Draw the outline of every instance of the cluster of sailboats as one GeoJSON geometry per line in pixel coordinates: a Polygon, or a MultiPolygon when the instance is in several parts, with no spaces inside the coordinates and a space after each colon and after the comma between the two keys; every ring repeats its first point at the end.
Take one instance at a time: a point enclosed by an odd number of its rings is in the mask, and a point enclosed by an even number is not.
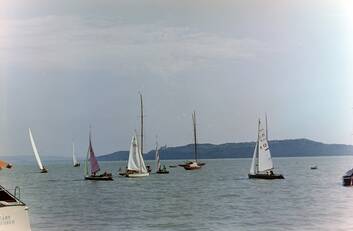
{"type": "MultiPolygon", "coordinates": [[[[261,120],[258,121],[258,134],[248,177],[251,179],[284,179],[283,175],[274,172],[274,168],[268,140],[267,115],[266,117],[265,129],[262,125],[261,120]]],[[[125,168],[119,170],[119,175],[132,178],[137,178],[149,176],[151,172],[150,166],[146,166],[143,156],[143,143],[144,139],[143,128],[144,117],[143,112],[143,101],[141,93],[140,95],[140,138],[136,133],[132,136],[127,164],[125,168]]],[[[89,144],[85,162],[84,165],[84,180],[99,180],[106,181],[113,180],[112,173],[105,171],[100,174],[101,170],[93,149],[91,127],[89,133],[89,144]]],[[[192,114],[193,133],[194,143],[194,160],[177,165],[187,170],[197,170],[202,168],[206,164],[198,161],[197,135],[196,118],[196,113],[195,110],[192,114]]],[[[41,173],[47,173],[48,169],[42,164],[33,136],[31,129],[29,129],[29,135],[34,155],[41,173]]],[[[168,174],[169,172],[165,166],[160,164],[160,149],[157,142],[155,152],[157,166],[156,167],[156,174],[168,174]]],[[[79,167],[80,164],[75,155],[75,147],[73,142],[72,158],[74,167],[79,167]]],[[[173,168],[177,166],[169,166],[173,168]]]]}

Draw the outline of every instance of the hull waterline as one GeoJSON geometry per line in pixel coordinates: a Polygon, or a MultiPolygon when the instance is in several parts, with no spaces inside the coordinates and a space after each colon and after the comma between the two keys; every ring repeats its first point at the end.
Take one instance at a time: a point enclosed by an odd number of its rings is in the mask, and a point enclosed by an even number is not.
{"type": "Polygon", "coordinates": [[[264,179],[268,180],[279,179],[285,179],[283,175],[279,174],[275,174],[271,175],[267,174],[248,174],[249,179],[264,179]]]}
{"type": "Polygon", "coordinates": [[[148,173],[126,173],[125,176],[131,178],[138,178],[145,177],[151,175],[148,173]]]}

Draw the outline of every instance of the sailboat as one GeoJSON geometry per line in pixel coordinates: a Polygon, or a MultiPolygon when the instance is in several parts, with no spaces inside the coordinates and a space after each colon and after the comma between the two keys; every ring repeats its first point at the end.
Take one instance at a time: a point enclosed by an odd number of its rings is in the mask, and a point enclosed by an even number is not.
{"type": "Polygon", "coordinates": [[[36,145],[30,128],[29,129],[29,134],[32,147],[37,163],[41,173],[47,173],[48,171],[46,167],[44,167],[41,161],[36,145]]]}
{"type": "Polygon", "coordinates": [[[80,164],[75,155],[75,145],[73,142],[72,146],[73,150],[72,156],[73,162],[73,167],[79,167],[80,165],[80,164]]]}
{"type": "Polygon", "coordinates": [[[162,169],[162,166],[161,168],[160,158],[160,154],[159,150],[158,143],[156,143],[156,149],[155,151],[156,155],[155,153],[156,157],[157,165],[156,169],[157,169],[156,173],[159,174],[169,174],[169,172],[166,168],[164,164],[162,169]]]}
{"type": "Polygon", "coordinates": [[[99,181],[97,180],[104,181],[109,181],[113,180],[112,175],[112,174],[105,171],[103,174],[98,175],[96,174],[100,171],[100,167],[94,153],[91,140],[91,131],[90,129],[89,136],[89,146],[85,163],[85,180],[92,180],[99,181]],[[90,164],[90,173],[89,175],[88,161],[90,164]]]}
{"type": "Polygon", "coordinates": [[[248,175],[249,178],[268,179],[284,179],[283,175],[279,174],[275,174],[273,171],[274,169],[270,151],[268,143],[267,120],[267,115],[266,118],[266,129],[261,128],[261,122],[259,118],[258,125],[258,136],[253,156],[251,165],[250,172],[248,175]]]}
{"type": "Polygon", "coordinates": [[[128,165],[125,173],[121,173],[119,174],[128,177],[135,178],[149,176],[150,173],[144,162],[143,155],[143,123],[143,105],[142,94],[140,94],[140,116],[141,128],[140,141],[140,145],[136,134],[132,137],[129,154],[128,165]]]}
{"type": "Polygon", "coordinates": [[[136,135],[135,134],[132,138],[130,147],[128,163],[127,168],[127,170],[124,176],[134,178],[149,176],[149,172],[148,172],[144,162],[144,160],[139,146],[138,139],[136,135]]]}
{"type": "Polygon", "coordinates": [[[179,166],[184,167],[185,170],[196,170],[201,168],[206,163],[202,163],[198,162],[197,157],[198,157],[197,148],[197,141],[196,124],[196,112],[194,111],[192,115],[193,126],[194,142],[194,156],[195,160],[193,161],[189,161],[184,164],[180,164],[179,166]]]}

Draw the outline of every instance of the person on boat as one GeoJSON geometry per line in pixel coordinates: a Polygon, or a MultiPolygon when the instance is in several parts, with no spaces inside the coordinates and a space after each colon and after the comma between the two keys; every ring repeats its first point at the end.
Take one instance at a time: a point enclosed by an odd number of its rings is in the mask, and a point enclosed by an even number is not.
{"type": "Polygon", "coordinates": [[[163,165],[163,171],[166,171],[166,167],[167,166],[163,165]]]}

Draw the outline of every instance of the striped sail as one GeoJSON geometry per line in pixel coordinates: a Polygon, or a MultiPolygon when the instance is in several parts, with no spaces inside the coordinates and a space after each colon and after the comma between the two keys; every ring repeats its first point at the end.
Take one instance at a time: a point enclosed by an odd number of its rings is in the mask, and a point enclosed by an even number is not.
{"type": "Polygon", "coordinates": [[[161,168],[160,159],[160,155],[159,151],[158,144],[156,144],[156,153],[157,167],[157,169],[156,167],[157,171],[161,168]]]}

